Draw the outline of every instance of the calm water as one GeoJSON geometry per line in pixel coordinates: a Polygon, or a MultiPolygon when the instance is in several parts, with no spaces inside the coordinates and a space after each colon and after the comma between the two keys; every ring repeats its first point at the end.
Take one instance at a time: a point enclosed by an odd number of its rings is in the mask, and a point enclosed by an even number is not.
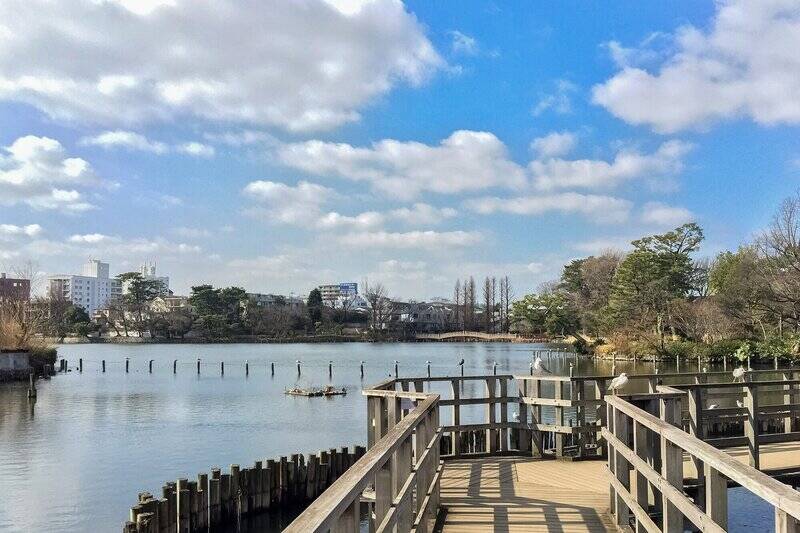
{"type": "MultiPolygon", "coordinates": [[[[254,460],[366,443],[366,402],[360,388],[391,376],[397,359],[401,376],[426,375],[426,360],[430,360],[433,375],[458,375],[458,359],[465,358],[465,374],[490,374],[496,361],[498,373],[527,373],[532,350],[543,345],[466,343],[384,344],[343,344],[229,345],[73,345],[60,347],[59,354],[68,360],[73,371],[38,383],[38,398],[33,405],[27,401],[25,384],[0,384],[0,531],[74,532],[119,531],[139,491],[146,490],[159,494],[162,483],[232,463],[251,464],[254,460]],[[296,385],[317,386],[329,383],[346,387],[351,392],[343,397],[309,399],[284,395],[284,388],[296,385]],[[328,360],[334,361],[333,380],[328,378],[328,360]],[[77,373],[77,358],[84,358],[84,372],[77,373]],[[196,358],[202,359],[202,374],[196,375],[196,358]],[[365,379],[360,378],[359,361],[365,361],[365,379]],[[302,375],[298,378],[295,360],[302,360],[302,375]],[[250,376],[245,377],[244,360],[250,360],[250,376]],[[124,358],[130,358],[130,373],[124,373],[124,358]],[[107,373],[100,372],[100,360],[107,360],[107,373]],[[178,374],[172,374],[172,361],[178,359],[178,374]],[[147,370],[149,359],[155,360],[152,375],[147,370]],[[275,361],[275,376],[270,376],[269,363],[275,361]],[[220,376],[220,361],[225,361],[225,376],[220,376]]],[[[577,361],[576,374],[606,374],[611,372],[611,363],[593,363],[584,359],[577,361]]],[[[568,361],[556,358],[546,363],[554,373],[568,373],[568,361]]],[[[617,364],[617,371],[633,371],[633,365],[617,364]]],[[[647,373],[653,366],[640,364],[638,370],[647,373]]]]}

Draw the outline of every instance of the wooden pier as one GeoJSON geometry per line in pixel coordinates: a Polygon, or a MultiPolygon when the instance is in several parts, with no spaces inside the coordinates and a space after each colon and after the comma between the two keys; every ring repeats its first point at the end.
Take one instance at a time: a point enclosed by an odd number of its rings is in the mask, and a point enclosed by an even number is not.
{"type": "Polygon", "coordinates": [[[618,395],[606,395],[606,385],[613,376],[510,376],[420,377],[389,380],[364,391],[368,404],[368,451],[363,457],[285,530],[290,533],[360,531],[355,517],[366,512],[370,532],[405,532],[620,531],[679,533],[687,529],[720,533],[728,528],[728,486],[738,485],[774,506],[774,532],[800,532],[800,493],[778,480],[800,472],[800,375],[794,368],[747,372],[745,383],[732,383],[729,372],[631,375],[630,389],[618,395]],[[484,420],[465,420],[465,412],[476,405],[485,409],[484,420]]]}

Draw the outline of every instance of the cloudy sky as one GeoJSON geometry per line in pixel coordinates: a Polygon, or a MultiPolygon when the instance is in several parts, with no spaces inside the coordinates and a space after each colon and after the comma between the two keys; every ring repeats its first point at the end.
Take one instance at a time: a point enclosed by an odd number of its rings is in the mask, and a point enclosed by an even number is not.
{"type": "Polygon", "coordinates": [[[450,296],[455,277],[509,274],[519,294],[557,276],[563,262],[695,219],[706,229],[705,254],[738,245],[767,223],[779,201],[800,187],[800,0],[649,1],[528,3],[347,0],[5,0],[0,3],[0,263],[7,269],[32,259],[47,273],[77,272],[88,256],[109,261],[114,274],[136,268],[143,261],[155,261],[179,294],[200,282],[241,285],[252,291],[304,293],[320,282],[381,280],[394,296],[409,297],[450,296]]]}

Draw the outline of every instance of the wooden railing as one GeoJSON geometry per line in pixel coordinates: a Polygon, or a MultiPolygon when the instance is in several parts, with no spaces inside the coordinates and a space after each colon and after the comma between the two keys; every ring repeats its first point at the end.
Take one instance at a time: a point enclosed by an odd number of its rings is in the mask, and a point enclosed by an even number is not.
{"type": "Polygon", "coordinates": [[[601,432],[608,445],[608,468],[610,483],[610,507],[618,528],[627,529],[633,523],[635,531],[676,533],[685,531],[687,521],[700,531],[722,533],[727,530],[728,504],[727,488],[729,480],[771,504],[775,510],[775,532],[797,532],[800,515],[800,493],[692,435],[686,433],[681,427],[681,407],[687,396],[686,392],[670,387],[658,386],[656,393],[627,396],[606,396],[608,425],[601,432]],[[693,502],[684,492],[684,454],[688,456],[696,468],[699,491],[693,502]]]}
{"type": "Polygon", "coordinates": [[[290,533],[359,532],[362,500],[366,505],[370,531],[378,532],[425,533],[431,530],[438,514],[441,467],[439,452],[441,432],[438,415],[439,396],[435,394],[410,393],[388,389],[393,380],[363,393],[368,397],[370,446],[366,454],[313,503],[284,531],[290,533]]]}

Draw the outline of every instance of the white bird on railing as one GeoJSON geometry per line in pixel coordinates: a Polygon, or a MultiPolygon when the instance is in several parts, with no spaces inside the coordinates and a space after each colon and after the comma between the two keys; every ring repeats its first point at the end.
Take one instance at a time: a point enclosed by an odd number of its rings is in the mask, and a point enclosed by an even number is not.
{"type": "Polygon", "coordinates": [[[741,400],[736,400],[736,403],[737,407],[742,408],[745,406],[741,400]]]}
{"type": "Polygon", "coordinates": [[[718,404],[712,404],[708,406],[708,410],[718,409],[717,408],[719,407],[718,404]]]}
{"type": "Polygon", "coordinates": [[[540,374],[551,374],[551,372],[547,369],[543,363],[541,358],[537,356],[533,364],[533,368],[535,373],[540,374]]]}
{"type": "Polygon", "coordinates": [[[623,372],[619,376],[614,378],[609,385],[608,389],[616,393],[616,391],[624,387],[628,382],[628,378],[627,374],[623,372]]]}
{"type": "Polygon", "coordinates": [[[734,369],[732,374],[734,379],[733,382],[740,381],[744,381],[744,378],[746,371],[743,367],[739,367],[735,369],[734,369]]]}
{"type": "Polygon", "coordinates": [[[513,420],[518,421],[520,420],[520,416],[518,412],[513,412],[512,416],[513,420]]]}

